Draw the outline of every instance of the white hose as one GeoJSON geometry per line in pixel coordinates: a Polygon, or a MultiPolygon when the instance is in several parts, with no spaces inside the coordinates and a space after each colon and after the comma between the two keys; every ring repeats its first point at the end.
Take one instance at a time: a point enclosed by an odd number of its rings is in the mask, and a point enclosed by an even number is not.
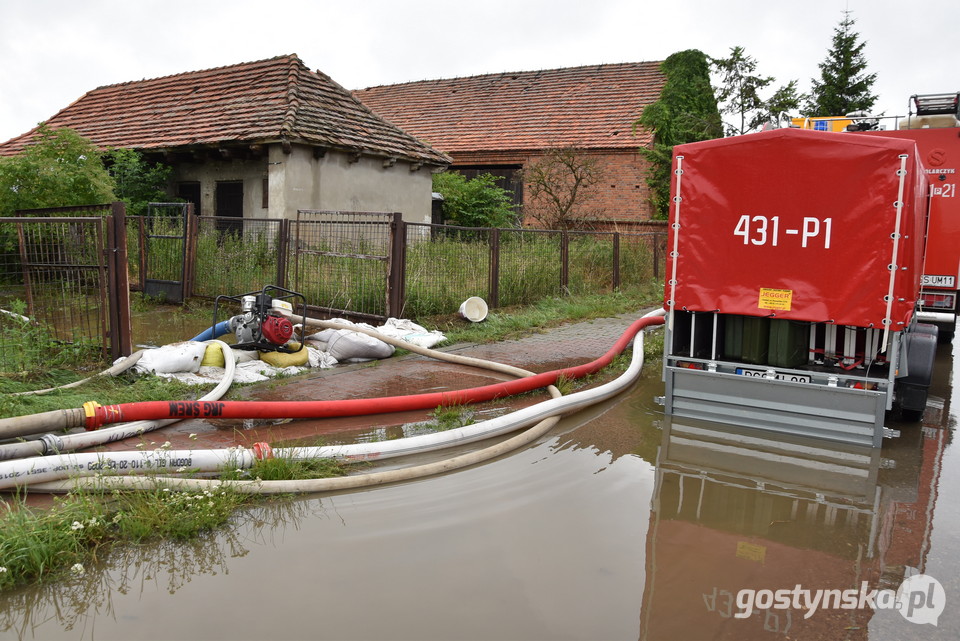
{"type": "MultiPolygon", "coordinates": [[[[163,419],[161,420],[139,421],[120,424],[100,430],[63,435],[48,434],[37,440],[0,445],[0,470],[5,466],[5,460],[39,455],[49,452],[65,452],[97,446],[141,435],[177,422],[181,419],[163,419]]],[[[236,367],[235,355],[227,344],[218,340],[212,340],[207,343],[219,345],[224,354],[225,364],[224,376],[215,388],[200,398],[199,401],[215,401],[220,399],[232,385],[236,367]]],[[[4,473],[0,471],[0,487],[4,487],[4,473]]]]}
{"type": "MultiPolygon", "coordinates": [[[[236,491],[247,493],[317,492],[365,487],[419,478],[476,464],[507,453],[532,441],[551,429],[559,419],[557,415],[595,404],[616,394],[635,382],[643,365],[643,331],[634,339],[632,363],[621,376],[606,384],[559,398],[554,398],[505,416],[438,434],[425,435],[432,438],[414,437],[381,443],[334,447],[341,448],[361,447],[364,451],[362,457],[375,458],[436,450],[478,440],[520,428],[540,420],[536,426],[517,436],[487,448],[434,463],[401,469],[355,476],[288,481],[225,481],[219,480],[101,475],[102,470],[81,469],[80,461],[63,460],[61,465],[55,464],[35,473],[29,468],[16,469],[21,474],[11,479],[5,478],[11,473],[0,466],[0,487],[7,483],[19,485],[29,482],[32,489],[47,491],[66,491],[75,487],[89,487],[139,489],[156,489],[158,482],[179,489],[214,488],[228,483],[236,491]],[[76,474],[67,481],[37,484],[59,473],[61,479],[76,474]],[[372,445],[381,447],[381,454],[375,455],[367,449],[372,445]],[[55,468],[65,468],[74,463],[78,464],[71,470],[55,468]]],[[[129,468],[135,461],[144,466],[149,459],[158,468],[170,468],[169,462],[161,465],[155,461],[173,458],[179,462],[204,463],[216,460],[217,454],[200,451],[182,451],[172,452],[155,451],[128,453],[102,453],[97,460],[102,467],[104,460],[117,461],[109,471],[121,474],[137,471],[129,468]]],[[[325,448],[289,448],[275,451],[277,455],[298,458],[313,457],[325,448]]],[[[246,463],[246,449],[242,456],[235,450],[227,457],[219,456],[230,465],[246,463]]]]}
{"type": "Polygon", "coordinates": [[[117,362],[111,367],[92,376],[70,383],[50,388],[10,393],[9,396],[41,395],[63,389],[68,389],[80,386],[96,378],[104,376],[116,376],[134,366],[139,360],[143,354],[143,350],[139,350],[129,356],[117,362]]]}

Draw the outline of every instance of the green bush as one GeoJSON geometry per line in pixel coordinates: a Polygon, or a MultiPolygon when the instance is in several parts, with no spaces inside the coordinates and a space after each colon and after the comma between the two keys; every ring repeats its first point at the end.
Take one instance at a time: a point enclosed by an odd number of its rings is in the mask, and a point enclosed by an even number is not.
{"type": "Polygon", "coordinates": [[[516,227],[516,215],[509,192],[495,185],[497,178],[489,174],[482,174],[473,179],[468,179],[461,174],[454,172],[446,172],[433,175],[433,189],[444,197],[442,209],[445,221],[457,226],[472,227],[516,227]]]}

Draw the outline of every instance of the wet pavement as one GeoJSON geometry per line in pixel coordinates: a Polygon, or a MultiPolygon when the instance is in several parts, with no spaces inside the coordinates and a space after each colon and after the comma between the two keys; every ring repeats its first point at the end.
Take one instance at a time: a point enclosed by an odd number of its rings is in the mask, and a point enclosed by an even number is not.
{"type": "MultiPolygon", "coordinates": [[[[482,369],[453,364],[414,354],[370,362],[339,365],[330,369],[312,369],[296,376],[237,389],[230,399],[268,401],[362,399],[464,389],[509,380],[511,376],[482,369]]],[[[296,441],[313,442],[319,437],[329,444],[371,439],[389,430],[391,439],[402,436],[403,425],[429,420],[431,409],[382,415],[290,421],[270,421],[190,419],[144,435],[144,440],[151,445],[169,441],[173,449],[213,448],[240,445],[248,447],[258,442],[296,441]]],[[[486,344],[462,343],[438,350],[510,365],[538,373],[590,362],[606,353],[632,322],[644,312],[569,324],[518,339],[486,344]]],[[[484,404],[485,413],[496,413],[498,409],[522,407],[547,398],[546,392],[528,394],[518,399],[505,399],[484,404]]],[[[105,446],[112,450],[130,449],[140,439],[130,439],[105,446]]]]}
{"type": "MultiPolygon", "coordinates": [[[[878,449],[850,447],[666,417],[653,399],[664,392],[658,367],[648,367],[630,392],[563,419],[551,432],[523,450],[456,473],[374,489],[273,501],[241,511],[231,526],[194,542],[118,547],[101,556],[85,576],[0,596],[0,638],[171,639],[775,639],[853,640],[950,639],[960,638],[960,451],[952,440],[960,412],[953,390],[960,360],[953,345],[940,345],[934,388],[922,424],[886,423],[902,433],[878,449]],[[917,580],[917,574],[936,579],[942,591],[917,580]],[[908,596],[898,611],[895,590],[908,596]]],[[[321,372],[249,389],[250,396],[281,396],[294,384],[298,397],[347,398],[473,384],[464,369],[410,357],[321,372]]],[[[589,361],[604,353],[636,315],[572,325],[518,341],[453,349],[537,371],[589,361]]],[[[303,429],[347,440],[411,419],[383,415],[332,429],[329,419],[303,429]]],[[[292,427],[293,423],[272,428],[205,425],[205,438],[240,439],[292,427]]],[[[470,372],[479,382],[500,376],[470,372]]]]}

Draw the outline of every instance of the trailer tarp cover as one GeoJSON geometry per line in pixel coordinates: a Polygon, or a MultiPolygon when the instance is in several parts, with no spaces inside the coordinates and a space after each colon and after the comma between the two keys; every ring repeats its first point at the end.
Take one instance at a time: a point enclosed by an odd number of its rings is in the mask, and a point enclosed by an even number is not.
{"type": "Polygon", "coordinates": [[[672,308],[883,328],[888,317],[891,331],[902,329],[911,318],[921,278],[927,192],[926,181],[913,141],[791,129],[783,129],[674,147],[670,236],[665,301],[672,308]]]}

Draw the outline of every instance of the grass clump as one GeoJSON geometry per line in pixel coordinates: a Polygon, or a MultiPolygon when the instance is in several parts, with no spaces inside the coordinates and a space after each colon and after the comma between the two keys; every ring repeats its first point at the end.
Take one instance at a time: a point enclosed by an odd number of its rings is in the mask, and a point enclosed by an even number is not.
{"type": "Polygon", "coordinates": [[[30,508],[20,495],[8,501],[0,501],[0,591],[21,585],[59,578],[69,573],[82,574],[89,563],[96,562],[99,549],[118,541],[141,541],[159,538],[186,539],[221,526],[229,520],[234,511],[245,499],[226,488],[216,491],[178,492],[158,486],[155,490],[137,493],[78,491],[56,499],[54,505],[48,508],[30,508]]]}
{"type": "Polygon", "coordinates": [[[431,419],[425,423],[425,426],[436,431],[445,431],[462,427],[474,423],[474,412],[466,406],[454,404],[456,405],[442,405],[435,408],[431,414],[431,419]]]}

